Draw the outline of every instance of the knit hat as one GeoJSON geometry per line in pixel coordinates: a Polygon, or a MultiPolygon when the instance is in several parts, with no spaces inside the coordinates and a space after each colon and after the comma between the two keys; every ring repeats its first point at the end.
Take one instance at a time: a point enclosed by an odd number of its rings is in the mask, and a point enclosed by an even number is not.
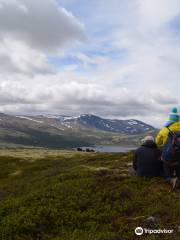
{"type": "Polygon", "coordinates": [[[176,107],[172,109],[170,115],[169,116],[169,120],[172,122],[179,122],[180,118],[180,117],[178,113],[178,109],[176,107]]]}

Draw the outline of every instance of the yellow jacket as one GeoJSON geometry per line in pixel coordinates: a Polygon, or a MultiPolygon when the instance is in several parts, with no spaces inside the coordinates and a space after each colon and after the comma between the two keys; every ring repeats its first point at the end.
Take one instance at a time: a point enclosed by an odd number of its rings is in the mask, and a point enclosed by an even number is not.
{"type": "MultiPolygon", "coordinates": [[[[166,127],[163,127],[158,134],[156,138],[156,144],[159,146],[163,146],[166,142],[169,131],[166,127]]],[[[180,132],[180,122],[176,122],[171,125],[169,127],[170,130],[176,132],[180,132]]]]}

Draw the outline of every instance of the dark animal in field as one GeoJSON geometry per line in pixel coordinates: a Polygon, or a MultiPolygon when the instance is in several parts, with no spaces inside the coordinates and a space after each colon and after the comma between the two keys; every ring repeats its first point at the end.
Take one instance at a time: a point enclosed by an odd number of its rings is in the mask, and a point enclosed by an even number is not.
{"type": "Polygon", "coordinates": [[[77,151],[83,151],[82,148],[77,148],[77,151]]]}
{"type": "Polygon", "coordinates": [[[79,147],[75,150],[83,152],[96,152],[94,150],[89,148],[83,149],[79,147]]]}
{"type": "Polygon", "coordinates": [[[87,148],[86,151],[87,152],[96,152],[92,149],[87,148]]]}

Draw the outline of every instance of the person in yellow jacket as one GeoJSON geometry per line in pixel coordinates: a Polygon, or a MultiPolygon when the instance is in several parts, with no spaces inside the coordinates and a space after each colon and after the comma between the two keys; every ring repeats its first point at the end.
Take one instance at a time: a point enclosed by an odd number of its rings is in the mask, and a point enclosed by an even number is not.
{"type": "MultiPolygon", "coordinates": [[[[178,110],[177,108],[173,108],[169,116],[169,121],[167,121],[162,129],[161,129],[156,138],[156,143],[158,146],[159,147],[163,147],[166,142],[167,138],[168,138],[169,132],[168,128],[173,132],[180,132],[180,115],[178,114],[178,110]]],[[[171,183],[172,182],[173,184],[173,188],[175,188],[179,187],[180,183],[180,165],[173,165],[173,166],[166,163],[164,163],[164,172],[166,180],[171,183]],[[174,176],[174,172],[176,175],[175,181],[173,181],[172,180],[174,176]]]]}

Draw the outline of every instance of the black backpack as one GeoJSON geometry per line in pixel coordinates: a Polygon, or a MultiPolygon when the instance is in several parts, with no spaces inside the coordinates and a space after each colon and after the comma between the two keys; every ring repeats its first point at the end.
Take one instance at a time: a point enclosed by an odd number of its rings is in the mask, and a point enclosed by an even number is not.
{"type": "Polygon", "coordinates": [[[167,129],[169,130],[169,131],[167,139],[165,145],[163,147],[162,156],[162,160],[163,160],[169,163],[176,164],[180,164],[180,132],[175,132],[170,130],[168,125],[167,129]]]}

